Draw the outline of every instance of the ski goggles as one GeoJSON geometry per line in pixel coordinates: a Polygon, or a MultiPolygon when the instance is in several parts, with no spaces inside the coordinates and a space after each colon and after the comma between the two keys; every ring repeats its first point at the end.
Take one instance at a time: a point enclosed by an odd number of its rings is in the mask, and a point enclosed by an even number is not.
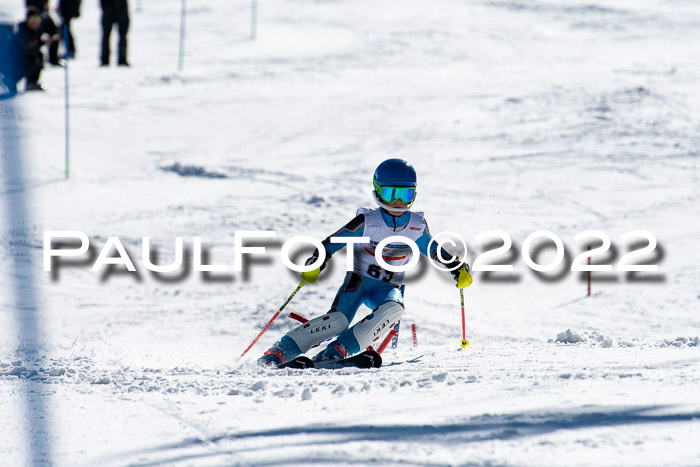
{"type": "Polygon", "coordinates": [[[413,201],[415,197],[415,187],[406,187],[384,186],[380,186],[375,183],[375,189],[384,202],[391,203],[400,200],[406,203],[409,203],[413,201]]]}

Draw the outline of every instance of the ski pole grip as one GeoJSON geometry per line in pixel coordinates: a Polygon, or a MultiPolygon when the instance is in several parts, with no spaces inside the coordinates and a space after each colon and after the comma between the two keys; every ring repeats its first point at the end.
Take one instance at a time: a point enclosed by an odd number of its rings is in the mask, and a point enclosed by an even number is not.
{"type": "Polygon", "coordinates": [[[290,312],[288,315],[288,317],[300,322],[301,323],[303,324],[308,322],[309,320],[302,316],[294,312],[290,312]]]}

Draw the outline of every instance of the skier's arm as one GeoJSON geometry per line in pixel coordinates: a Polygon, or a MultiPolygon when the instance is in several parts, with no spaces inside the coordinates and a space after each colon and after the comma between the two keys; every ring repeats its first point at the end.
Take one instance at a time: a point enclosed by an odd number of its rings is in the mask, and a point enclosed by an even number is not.
{"type": "Polygon", "coordinates": [[[422,254],[448,267],[455,265],[455,261],[459,261],[458,259],[452,260],[453,257],[458,258],[457,256],[450,253],[443,248],[439,247],[438,242],[433,241],[433,238],[430,233],[429,228],[426,221],[426,224],[422,234],[416,242],[419,249],[422,254]]]}
{"type": "Polygon", "coordinates": [[[472,282],[469,266],[465,260],[462,265],[459,256],[450,253],[433,241],[426,221],[426,225],[422,235],[416,242],[421,253],[442,264],[448,269],[454,269],[450,271],[457,283],[458,288],[468,287],[472,282]]]}
{"type": "MultiPolygon", "coordinates": [[[[301,272],[302,280],[307,283],[315,283],[320,273],[324,268],[332,255],[347,245],[344,243],[331,243],[331,237],[361,237],[364,232],[365,218],[364,214],[359,214],[344,226],[321,242],[324,247],[326,253],[324,262],[320,267],[308,272],[301,272]]],[[[319,252],[317,248],[310,258],[306,262],[307,265],[316,261],[319,256],[319,252]]]]}
{"type": "Polygon", "coordinates": [[[364,233],[365,219],[364,214],[359,214],[344,226],[334,233],[322,241],[327,255],[327,259],[335,253],[345,247],[346,243],[331,243],[331,238],[336,237],[362,237],[364,233]]]}

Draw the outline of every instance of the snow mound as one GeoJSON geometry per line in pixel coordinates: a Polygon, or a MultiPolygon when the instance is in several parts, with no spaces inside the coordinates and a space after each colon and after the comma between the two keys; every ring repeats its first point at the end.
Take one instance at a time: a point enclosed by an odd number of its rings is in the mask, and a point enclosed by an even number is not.
{"type": "Polygon", "coordinates": [[[212,178],[221,179],[228,178],[227,175],[217,172],[211,172],[202,167],[193,165],[182,165],[177,162],[169,166],[160,167],[160,169],[166,172],[172,172],[184,177],[191,177],[212,178]]]}
{"type": "Polygon", "coordinates": [[[635,338],[630,339],[624,338],[613,338],[605,335],[597,331],[587,332],[578,332],[568,329],[559,333],[554,341],[555,343],[570,344],[575,344],[586,343],[590,345],[596,345],[604,348],[619,347],[635,347],[639,346],[666,347],[674,347],[679,348],[696,347],[700,346],[700,337],[678,337],[674,339],[652,340],[647,340],[635,338]]]}
{"type": "Polygon", "coordinates": [[[662,347],[696,347],[700,346],[700,338],[697,336],[693,337],[677,337],[675,340],[665,339],[661,344],[662,347]]]}
{"type": "Polygon", "coordinates": [[[585,343],[596,344],[604,348],[610,348],[615,346],[624,347],[631,347],[636,345],[629,341],[621,341],[616,343],[614,339],[608,336],[602,334],[597,331],[579,333],[568,329],[558,334],[555,340],[556,343],[572,344],[585,343]]]}
{"type": "Polygon", "coordinates": [[[585,337],[575,332],[570,329],[566,329],[568,330],[562,332],[557,335],[555,342],[571,344],[587,341],[585,337]]]}

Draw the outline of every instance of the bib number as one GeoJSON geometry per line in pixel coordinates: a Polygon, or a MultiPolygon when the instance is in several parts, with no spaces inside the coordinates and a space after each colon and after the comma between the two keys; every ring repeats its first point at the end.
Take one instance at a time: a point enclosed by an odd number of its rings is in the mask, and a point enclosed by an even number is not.
{"type": "Polygon", "coordinates": [[[380,279],[386,282],[390,282],[394,275],[394,272],[387,271],[381,268],[375,264],[371,264],[368,268],[367,273],[372,277],[376,279],[380,279]]]}

